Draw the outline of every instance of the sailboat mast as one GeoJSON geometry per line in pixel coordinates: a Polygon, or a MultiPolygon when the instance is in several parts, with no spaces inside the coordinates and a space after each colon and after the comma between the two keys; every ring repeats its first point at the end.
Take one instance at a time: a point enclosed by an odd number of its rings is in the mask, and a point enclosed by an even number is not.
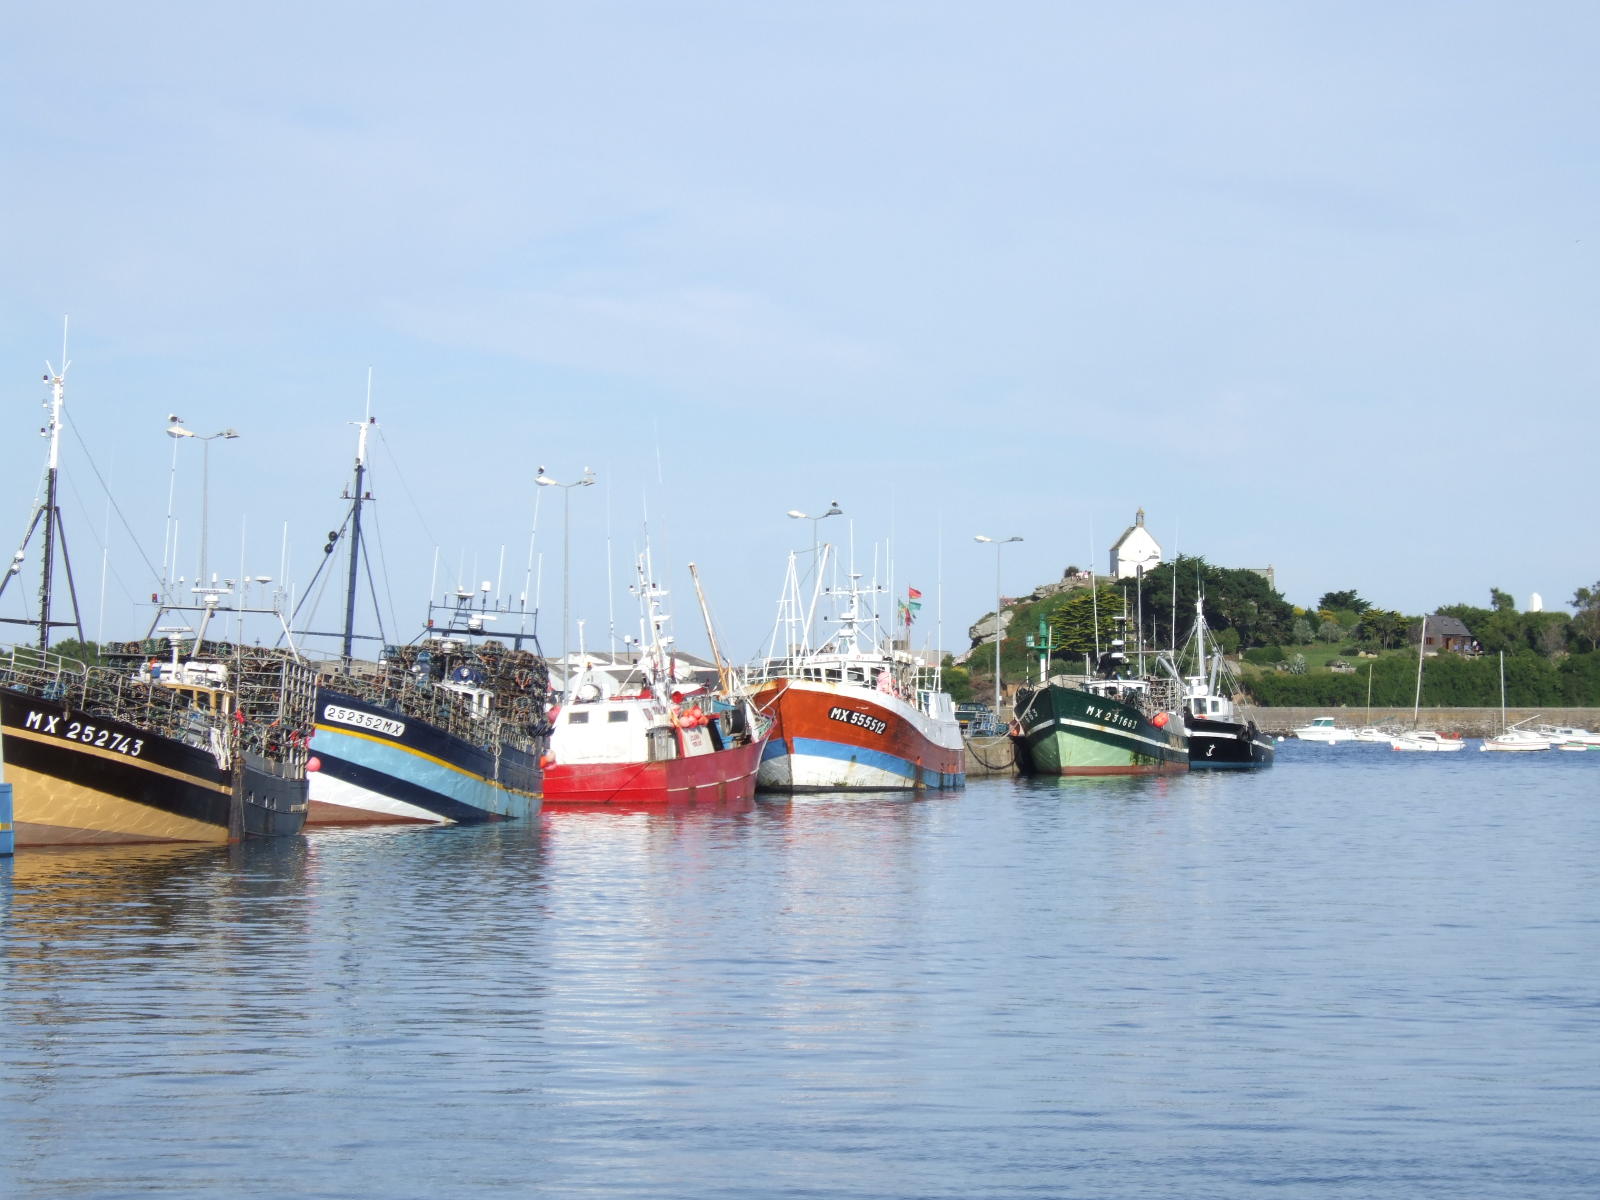
{"type": "Polygon", "coordinates": [[[1502,734],[1507,731],[1507,718],[1506,697],[1504,673],[1504,653],[1502,649],[1499,653],[1499,679],[1501,699],[1502,719],[1502,734]]]}
{"type": "Polygon", "coordinates": [[[1419,638],[1419,650],[1414,699],[1413,720],[1413,728],[1415,728],[1419,718],[1421,685],[1422,681],[1423,659],[1426,636],[1426,626],[1427,616],[1423,615],[1419,638]]]}
{"type": "Polygon", "coordinates": [[[342,658],[347,663],[351,662],[361,540],[361,512],[364,499],[364,476],[368,432],[375,424],[375,418],[370,417],[359,426],[358,451],[355,467],[354,490],[351,513],[351,541],[347,583],[346,608],[342,639],[342,658]]]}

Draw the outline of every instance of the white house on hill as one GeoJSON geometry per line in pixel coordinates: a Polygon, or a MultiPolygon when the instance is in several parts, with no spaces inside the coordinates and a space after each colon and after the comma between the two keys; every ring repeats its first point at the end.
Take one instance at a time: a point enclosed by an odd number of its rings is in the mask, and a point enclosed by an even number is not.
{"type": "Polygon", "coordinates": [[[1162,549],[1145,527],[1145,512],[1141,507],[1137,512],[1135,524],[1127,529],[1111,547],[1109,571],[1114,578],[1128,578],[1136,576],[1141,568],[1147,572],[1162,562],[1162,549]]]}

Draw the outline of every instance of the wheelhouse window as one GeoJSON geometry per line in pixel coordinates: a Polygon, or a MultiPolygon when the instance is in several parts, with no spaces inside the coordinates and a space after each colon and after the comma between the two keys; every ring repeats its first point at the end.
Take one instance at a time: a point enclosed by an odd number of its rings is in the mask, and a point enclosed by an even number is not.
{"type": "Polygon", "coordinates": [[[588,723],[589,717],[589,712],[572,712],[567,715],[567,724],[584,724],[588,723]]]}
{"type": "Polygon", "coordinates": [[[608,713],[608,721],[612,723],[619,723],[626,722],[629,718],[629,714],[627,710],[623,709],[613,710],[608,713]]]}

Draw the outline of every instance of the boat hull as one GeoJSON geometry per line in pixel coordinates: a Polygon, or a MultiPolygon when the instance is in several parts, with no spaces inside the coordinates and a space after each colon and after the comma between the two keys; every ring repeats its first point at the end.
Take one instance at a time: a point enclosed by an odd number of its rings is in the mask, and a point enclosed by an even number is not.
{"type": "Polygon", "coordinates": [[[1171,774],[1189,770],[1189,743],[1181,720],[1171,719],[1159,726],[1132,705],[1052,682],[1041,687],[1024,688],[1018,696],[1016,730],[1012,736],[1019,768],[1025,774],[1084,776],[1171,774]]]}
{"type": "Polygon", "coordinates": [[[311,750],[319,766],[312,776],[309,824],[470,823],[532,818],[540,811],[541,772],[535,755],[519,747],[503,744],[498,755],[424,721],[334,689],[319,688],[311,750]]]}
{"type": "Polygon", "coordinates": [[[621,808],[693,806],[717,806],[751,801],[755,792],[757,771],[765,739],[756,739],[747,743],[704,754],[652,762],[549,764],[544,771],[544,797],[547,807],[612,807],[621,808]]]}
{"type": "Polygon", "coordinates": [[[1189,741],[1189,769],[1252,769],[1272,766],[1275,758],[1275,748],[1270,738],[1250,723],[1204,719],[1190,716],[1186,721],[1189,741]]]}
{"type": "Polygon", "coordinates": [[[955,788],[965,783],[965,749],[958,721],[936,721],[903,699],[865,687],[836,682],[778,678],[761,685],[753,695],[753,703],[775,723],[759,769],[758,787],[774,791],[905,790],[955,788]]]}
{"type": "Polygon", "coordinates": [[[1464,741],[1458,738],[1453,739],[1434,734],[1430,736],[1403,735],[1392,740],[1390,744],[1393,751],[1438,753],[1447,752],[1458,752],[1464,749],[1464,741]]]}
{"type": "Polygon", "coordinates": [[[306,780],[280,776],[265,761],[247,761],[238,782],[210,750],[116,719],[84,712],[61,702],[0,688],[0,731],[8,781],[13,785],[15,834],[17,846],[179,842],[226,843],[244,837],[293,835],[302,829],[308,812],[306,780]]]}

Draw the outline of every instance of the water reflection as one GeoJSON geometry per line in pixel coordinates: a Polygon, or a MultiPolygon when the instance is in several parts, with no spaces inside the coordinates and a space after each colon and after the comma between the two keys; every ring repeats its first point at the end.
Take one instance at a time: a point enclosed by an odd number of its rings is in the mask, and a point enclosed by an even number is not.
{"type": "Polygon", "coordinates": [[[7,1200],[80,1195],[508,1195],[887,1197],[1385,1193],[1421,1180],[1437,1194],[1592,1195],[1600,1035],[1587,967],[1600,952],[1593,845],[1600,835],[1591,773],[1499,764],[1476,775],[1284,755],[1270,773],[1094,781],[978,780],[963,793],[769,798],[744,811],[555,812],[523,825],[316,830],[301,840],[234,847],[105,848],[28,854],[9,867],[3,1005],[7,1200]]]}

